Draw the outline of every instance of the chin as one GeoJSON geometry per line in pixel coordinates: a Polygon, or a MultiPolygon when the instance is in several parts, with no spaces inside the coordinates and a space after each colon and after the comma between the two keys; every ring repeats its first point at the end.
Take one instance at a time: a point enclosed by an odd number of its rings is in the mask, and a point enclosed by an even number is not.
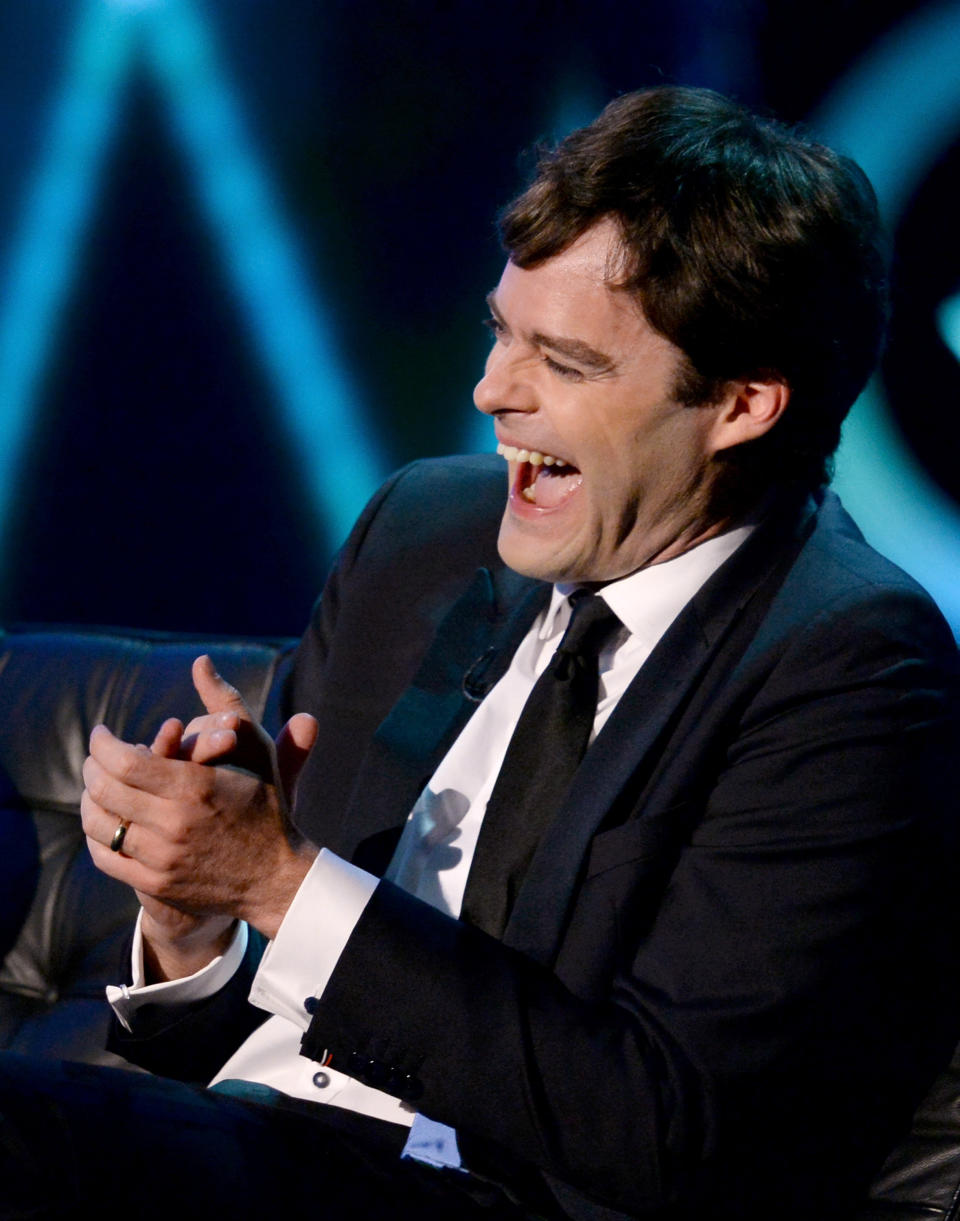
{"type": "Polygon", "coordinates": [[[558,564],[557,557],[528,537],[517,538],[514,532],[508,528],[502,528],[498,541],[498,553],[506,566],[520,575],[553,583],[566,579],[562,566],[558,564]]]}
{"type": "Polygon", "coordinates": [[[513,529],[506,521],[501,529],[498,541],[498,552],[504,563],[512,570],[523,576],[551,583],[590,581],[598,578],[583,571],[584,566],[576,563],[575,559],[563,556],[543,542],[513,529]]]}

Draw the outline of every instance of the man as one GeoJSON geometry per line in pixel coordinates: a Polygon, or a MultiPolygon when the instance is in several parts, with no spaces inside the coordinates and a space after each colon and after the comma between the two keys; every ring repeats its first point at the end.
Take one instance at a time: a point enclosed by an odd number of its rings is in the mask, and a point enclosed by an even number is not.
{"type": "MultiPolygon", "coordinates": [[[[209,715],[186,729],[168,722],[150,752],[96,730],[85,770],[84,823],[95,863],[142,894],[133,983],[115,990],[117,1049],[154,1071],[188,1079],[257,1083],[312,1105],[333,1094],[314,1167],[305,1138],[277,1172],[278,1193],[315,1190],[331,1216],[409,1209],[409,1215],[722,1218],[847,1216],[956,1039],[951,898],[956,877],[951,790],[956,738],[956,656],[951,636],[925,593],[869,549],[822,482],[842,419],[875,363],[884,321],[884,278],[872,192],[853,164],[702,91],[664,88],[624,97],[549,155],[501,223],[509,260],[490,302],[493,347],[474,400],[493,419],[508,481],[483,458],[413,465],[378,493],[345,547],[299,653],[275,761],[235,695],[201,659],[194,674],[209,715]],[[553,786],[522,710],[553,699],[553,653],[593,691],[583,762],[553,786]],[[596,622],[581,653],[563,633],[588,604],[596,622]],[[395,1161],[415,1112],[407,1152],[466,1169],[436,1169],[395,1161]],[[284,801],[299,774],[294,831],[284,801]]],[[[549,720],[546,763],[565,759],[568,711],[549,720]]],[[[143,1155],[161,1186],[175,1159],[159,1143],[143,1155]]],[[[273,1120],[303,1133],[311,1122],[288,1102],[273,1120]]]]}

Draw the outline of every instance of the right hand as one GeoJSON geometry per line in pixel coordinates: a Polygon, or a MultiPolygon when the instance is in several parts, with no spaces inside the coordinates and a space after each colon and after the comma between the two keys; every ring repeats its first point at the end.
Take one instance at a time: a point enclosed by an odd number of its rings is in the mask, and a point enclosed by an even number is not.
{"type": "MultiPolygon", "coordinates": [[[[141,920],[145,981],[151,983],[188,976],[205,966],[226,949],[232,937],[235,921],[229,917],[212,915],[202,916],[188,913],[140,891],[135,891],[144,913],[141,920]]],[[[222,725],[209,725],[206,730],[202,749],[215,752],[202,759],[200,751],[185,743],[182,722],[172,718],[163,723],[150,748],[152,753],[168,758],[188,758],[198,762],[207,762],[233,749],[235,735],[225,734],[222,725]]],[[[191,725],[216,718],[195,718],[191,725]]]]}
{"type": "Polygon", "coordinates": [[[167,721],[161,728],[151,750],[199,763],[220,762],[250,772],[266,782],[278,784],[289,810],[293,807],[295,783],[315,738],[315,721],[309,714],[297,713],[284,725],[275,741],[253,717],[240,693],[217,673],[209,656],[204,654],[194,661],[192,671],[194,685],[207,711],[205,715],[193,718],[183,730],[178,721],[167,721]]]}
{"type": "MultiPolygon", "coordinates": [[[[193,683],[207,711],[184,726],[174,717],[163,723],[150,749],[153,754],[204,764],[216,762],[238,767],[278,786],[286,801],[287,811],[292,807],[294,783],[313,742],[313,718],[299,713],[284,726],[275,743],[264,728],[256,722],[238,691],[219,676],[208,655],[202,655],[192,664],[193,683]]],[[[232,937],[235,921],[227,916],[190,914],[147,894],[136,891],[144,912],[141,924],[148,981],[177,978],[196,972],[225,950],[232,937]]]]}

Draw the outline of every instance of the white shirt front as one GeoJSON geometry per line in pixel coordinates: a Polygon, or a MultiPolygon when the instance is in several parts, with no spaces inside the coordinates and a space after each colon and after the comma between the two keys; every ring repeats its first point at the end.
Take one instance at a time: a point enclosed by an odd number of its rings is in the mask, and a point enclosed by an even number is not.
{"type": "MultiPolygon", "coordinates": [[[[272,1014],[230,1058],[210,1084],[232,1079],[263,1083],[297,1098],[336,1105],[398,1123],[411,1124],[414,1113],[407,1104],[300,1055],[300,1040],[310,1021],[304,999],[321,995],[378,879],[322,849],[286,914],[275,940],[268,945],[250,991],[250,1001],[272,1014]]],[[[481,703],[440,764],[410,814],[385,877],[450,916],[458,916],[486,805],[526,698],[555,651],[570,617],[569,587],[555,587],[549,606],[538,616],[518,648],[506,673],[481,703]]],[[[639,571],[604,587],[600,592],[623,625],[600,655],[600,690],[593,734],[600,732],[625,690],[681,609],[753,529],[745,525],[714,538],[672,560],[639,571]]],[[[138,924],[133,950],[133,985],[106,989],[119,1020],[128,1027],[138,1005],[193,1000],[211,995],[229,979],[243,958],[247,928],[241,926],[226,953],[190,978],[149,985],[144,983],[138,924]]]]}

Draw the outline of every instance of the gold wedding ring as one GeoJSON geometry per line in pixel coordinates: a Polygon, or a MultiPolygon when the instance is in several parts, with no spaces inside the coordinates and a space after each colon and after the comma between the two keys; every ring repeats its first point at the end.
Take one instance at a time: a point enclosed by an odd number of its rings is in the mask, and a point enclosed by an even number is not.
{"type": "Polygon", "coordinates": [[[112,838],[109,844],[110,851],[119,852],[121,851],[129,824],[121,819],[113,834],[112,838]]]}

